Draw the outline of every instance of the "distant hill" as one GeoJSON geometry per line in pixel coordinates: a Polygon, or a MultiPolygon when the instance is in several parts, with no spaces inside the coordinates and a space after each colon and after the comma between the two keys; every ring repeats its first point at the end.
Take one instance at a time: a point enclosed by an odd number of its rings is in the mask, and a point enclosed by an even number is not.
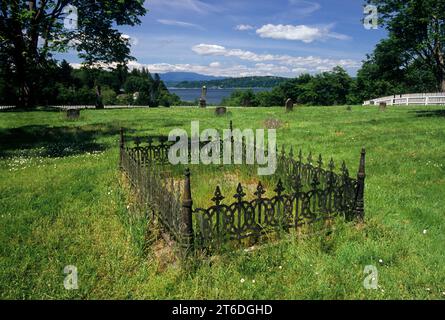
{"type": "Polygon", "coordinates": [[[268,76],[262,77],[253,77],[233,78],[229,78],[217,80],[208,80],[188,81],[184,81],[174,84],[174,87],[179,88],[201,88],[204,84],[209,88],[270,88],[278,85],[284,82],[289,80],[289,78],[278,77],[268,76]]]}
{"type": "Polygon", "coordinates": [[[175,84],[186,81],[203,81],[218,80],[225,79],[222,77],[217,77],[205,75],[189,72],[168,72],[170,73],[159,74],[162,80],[169,85],[175,84]]]}

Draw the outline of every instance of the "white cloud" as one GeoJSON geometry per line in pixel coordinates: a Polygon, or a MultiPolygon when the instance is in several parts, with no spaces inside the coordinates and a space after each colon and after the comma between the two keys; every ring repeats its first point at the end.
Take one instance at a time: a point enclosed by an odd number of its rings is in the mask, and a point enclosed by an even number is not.
{"type": "Polygon", "coordinates": [[[309,72],[317,72],[321,69],[326,70],[330,70],[336,66],[340,65],[346,69],[355,69],[360,67],[361,63],[357,61],[349,59],[333,59],[310,56],[303,57],[298,56],[263,54],[257,54],[253,52],[239,49],[228,49],[222,46],[213,44],[200,44],[192,47],[192,50],[199,55],[210,56],[216,56],[235,57],[244,60],[259,63],[272,62],[289,67],[295,70],[303,69],[309,72]]]}
{"type": "Polygon", "coordinates": [[[133,46],[137,46],[139,43],[139,39],[136,37],[125,34],[122,34],[121,38],[128,40],[131,45],[133,46]]]}
{"type": "MultiPolygon", "coordinates": [[[[129,69],[145,67],[153,73],[180,72],[193,72],[207,75],[227,77],[262,76],[276,76],[295,77],[303,73],[316,73],[331,70],[337,66],[341,66],[346,69],[351,71],[357,69],[361,66],[360,62],[349,59],[336,59],[324,58],[313,56],[297,56],[265,54],[258,54],[253,52],[240,49],[229,49],[223,46],[214,44],[198,44],[191,49],[196,53],[203,56],[224,57],[232,57],[249,63],[243,64],[235,62],[228,62],[213,61],[208,64],[168,63],[143,64],[138,62],[132,61],[128,63],[129,69]]],[[[112,64],[110,65],[101,65],[103,68],[116,66],[112,64]]],[[[71,64],[76,67],[80,66],[76,64],[71,64]]]]}
{"type": "Polygon", "coordinates": [[[203,27],[196,24],[186,22],[175,20],[161,19],[156,20],[160,23],[165,25],[176,26],[182,27],[203,29],[203,27]]]}
{"type": "Polygon", "coordinates": [[[308,15],[320,9],[322,7],[319,3],[302,0],[289,0],[289,3],[295,8],[292,8],[292,12],[295,14],[304,15],[308,15]]]}
{"type": "Polygon", "coordinates": [[[240,24],[235,27],[235,30],[240,31],[244,31],[253,30],[254,28],[255,27],[247,24],[240,24]]]}
{"type": "Polygon", "coordinates": [[[223,66],[222,64],[210,66],[212,65],[182,64],[170,64],[166,63],[152,64],[141,64],[137,62],[130,62],[128,66],[130,69],[137,68],[139,69],[143,67],[147,68],[152,73],[181,72],[193,72],[206,75],[225,77],[235,77],[279,75],[292,77],[298,74],[293,73],[291,69],[287,67],[270,64],[255,64],[254,66],[238,65],[223,66]]]}
{"type": "Polygon", "coordinates": [[[209,4],[199,0],[149,0],[149,9],[156,8],[161,8],[171,13],[172,11],[179,12],[188,11],[192,11],[200,14],[204,14],[212,12],[217,12],[221,11],[221,8],[217,6],[209,4]]]}
{"type": "Polygon", "coordinates": [[[287,40],[302,41],[306,43],[310,43],[316,40],[323,40],[327,38],[334,38],[338,40],[346,40],[351,38],[345,35],[340,34],[331,32],[333,26],[332,24],[327,26],[319,27],[314,27],[303,25],[286,25],[278,24],[280,25],[267,24],[256,30],[256,32],[259,36],[263,38],[282,39],[287,40]]]}
{"type": "MultiPolygon", "coordinates": [[[[323,71],[330,70],[337,65],[331,61],[319,60],[317,58],[309,57],[300,61],[300,64],[295,64],[295,66],[276,63],[257,63],[251,66],[241,65],[243,64],[225,65],[219,62],[213,62],[208,65],[190,64],[172,64],[166,63],[148,64],[144,64],[131,60],[128,64],[129,69],[137,69],[146,68],[152,73],[181,72],[193,72],[206,75],[225,77],[269,76],[274,76],[295,77],[303,73],[313,73],[323,71]],[[317,63],[325,63],[320,65],[317,63]]],[[[114,68],[117,64],[97,64],[103,68],[114,68]]],[[[70,64],[75,68],[80,68],[82,64],[74,63],[70,64]]]]}
{"type": "Polygon", "coordinates": [[[193,47],[192,46],[192,50],[196,53],[200,55],[227,56],[225,57],[236,57],[245,60],[256,62],[260,62],[274,60],[273,55],[259,55],[249,51],[245,51],[240,49],[227,49],[223,46],[211,44],[200,44],[193,47]]]}

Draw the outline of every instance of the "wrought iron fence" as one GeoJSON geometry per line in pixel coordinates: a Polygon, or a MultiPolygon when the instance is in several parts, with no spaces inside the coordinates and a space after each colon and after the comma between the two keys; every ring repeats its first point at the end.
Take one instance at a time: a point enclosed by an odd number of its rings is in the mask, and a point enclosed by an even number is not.
{"type": "Polygon", "coordinates": [[[140,138],[135,139],[135,146],[130,147],[126,143],[122,129],[120,141],[120,166],[127,174],[134,188],[138,190],[139,200],[144,206],[152,208],[168,231],[186,248],[211,248],[231,240],[241,241],[248,238],[257,239],[270,230],[286,230],[297,229],[322,221],[327,221],[339,216],[349,220],[364,220],[365,157],[365,150],[362,149],[357,179],[351,178],[344,161],[338,173],[334,172],[335,166],[332,158],[325,168],[321,155],[314,165],[311,153],[305,160],[300,152],[295,158],[292,148],[288,154],[283,150],[277,159],[278,165],[277,171],[278,181],[272,197],[265,197],[266,190],[259,181],[253,200],[248,200],[242,184],[238,185],[233,201],[226,201],[218,185],[211,200],[214,204],[206,208],[197,208],[193,207],[192,191],[190,181],[190,170],[186,169],[183,181],[176,181],[167,174],[168,151],[173,142],[161,141],[157,143],[147,138],[145,146],[140,138]]]}
{"type": "Polygon", "coordinates": [[[122,169],[126,174],[131,185],[136,192],[138,203],[148,210],[151,210],[160,220],[162,224],[177,242],[185,242],[182,237],[183,233],[184,224],[181,220],[182,217],[180,213],[183,207],[183,203],[181,202],[182,186],[180,182],[176,181],[163,170],[162,165],[154,161],[149,161],[141,160],[139,146],[132,148],[126,147],[123,137],[123,133],[121,130],[120,157],[120,165],[122,169]]]}
{"type": "Polygon", "coordinates": [[[341,175],[334,173],[333,161],[330,162],[328,169],[323,169],[321,158],[317,166],[313,166],[311,162],[303,163],[301,158],[297,160],[283,153],[279,158],[279,169],[277,173],[281,176],[274,190],[275,194],[271,197],[264,197],[266,191],[261,182],[258,183],[253,200],[247,201],[243,186],[240,183],[234,196],[235,201],[223,204],[224,197],[217,186],[213,198],[214,205],[207,208],[197,208],[193,210],[195,221],[194,228],[196,236],[195,243],[204,247],[214,247],[229,239],[241,241],[246,238],[259,238],[264,232],[278,228],[287,231],[300,228],[321,221],[326,221],[341,216],[348,220],[364,220],[364,206],[365,150],[362,150],[358,180],[350,178],[346,167],[343,163],[341,175]]]}

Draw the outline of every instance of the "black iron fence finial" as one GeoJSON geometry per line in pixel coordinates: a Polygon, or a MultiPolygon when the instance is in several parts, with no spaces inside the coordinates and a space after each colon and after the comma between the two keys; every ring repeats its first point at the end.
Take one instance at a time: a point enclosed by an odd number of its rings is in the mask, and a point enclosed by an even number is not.
{"type": "Polygon", "coordinates": [[[192,210],[193,202],[191,193],[190,172],[189,167],[185,171],[185,176],[183,196],[182,209],[182,217],[183,231],[182,229],[183,237],[183,244],[184,248],[188,251],[192,248],[194,239],[193,238],[192,214],[192,210]]]}
{"type": "Polygon", "coordinates": [[[359,167],[357,178],[357,191],[355,204],[355,213],[358,220],[362,222],[364,221],[365,210],[364,207],[364,200],[365,180],[366,174],[365,169],[366,151],[364,147],[361,152],[361,155],[359,167]]]}

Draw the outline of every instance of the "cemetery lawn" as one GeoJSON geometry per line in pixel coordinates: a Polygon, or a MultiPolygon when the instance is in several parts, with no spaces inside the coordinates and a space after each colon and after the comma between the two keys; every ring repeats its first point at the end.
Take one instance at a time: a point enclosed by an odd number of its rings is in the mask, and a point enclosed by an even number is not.
{"type": "MultiPolygon", "coordinates": [[[[445,299],[445,111],[440,107],[389,107],[386,112],[380,112],[377,107],[355,106],[350,112],[344,107],[302,107],[289,114],[278,108],[257,108],[231,109],[228,115],[216,118],[211,110],[172,108],[168,109],[98,110],[82,111],[80,121],[67,121],[62,113],[52,111],[0,112],[0,299],[415,299],[445,299]],[[300,239],[289,237],[251,252],[241,250],[183,264],[173,258],[168,248],[159,241],[146,247],[152,235],[146,232],[146,220],[138,215],[118,168],[118,140],[120,126],[128,128],[131,135],[166,135],[174,128],[180,127],[190,131],[190,120],[200,120],[201,128],[227,128],[231,119],[235,128],[263,128],[265,121],[272,118],[282,120],[282,127],[277,130],[278,144],[302,149],[304,153],[322,154],[326,161],[332,156],[338,166],[345,159],[352,175],[356,174],[361,148],[367,148],[367,173],[365,197],[366,221],[365,225],[339,224],[331,235],[300,239]],[[64,268],[69,264],[78,268],[78,290],[68,291],[64,289],[64,268]],[[363,285],[366,265],[376,265],[378,272],[378,290],[366,290],[363,285]]],[[[201,194],[214,182],[192,180],[192,186],[201,194]]]]}

